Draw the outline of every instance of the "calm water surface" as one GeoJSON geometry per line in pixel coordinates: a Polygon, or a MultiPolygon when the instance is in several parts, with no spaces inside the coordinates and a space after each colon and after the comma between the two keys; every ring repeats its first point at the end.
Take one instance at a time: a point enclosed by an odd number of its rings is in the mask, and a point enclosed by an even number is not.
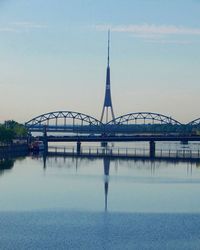
{"type": "Polygon", "coordinates": [[[55,157],[29,156],[25,158],[18,158],[2,164],[0,170],[0,249],[200,249],[200,201],[199,197],[200,183],[200,164],[187,162],[127,160],[100,158],[93,159],[85,158],[55,157]]]}

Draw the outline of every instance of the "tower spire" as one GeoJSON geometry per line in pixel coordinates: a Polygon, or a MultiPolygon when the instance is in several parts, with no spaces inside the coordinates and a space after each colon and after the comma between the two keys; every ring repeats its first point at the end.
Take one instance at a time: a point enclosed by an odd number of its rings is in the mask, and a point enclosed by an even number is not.
{"type": "Polygon", "coordinates": [[[109,121],[108,118],[108,110],[110,107],[111,115],[111,119],[115,119],[114,113],[112,105],[111,95],[110,82],[110,30],[108,30],[108,48],[107,63],[106,80],[106,84],[105,95],[103,108],[100,121],[102,122],[104,118],[104,114],[106,110],[106,115],[105,122],[107,123],[109,121]]]}
{"type": "Polygon", "coordinates": [[[108,51],[107,64],[108,68],[109,66],[109,60],[110,46],[110,30],[108,30],[108,51]]]}

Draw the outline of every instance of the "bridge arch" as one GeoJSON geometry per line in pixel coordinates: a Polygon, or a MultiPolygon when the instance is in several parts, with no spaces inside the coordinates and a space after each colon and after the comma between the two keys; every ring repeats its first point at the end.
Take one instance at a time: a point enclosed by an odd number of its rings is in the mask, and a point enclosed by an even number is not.
{"type": "Polygon", "coordinates": [[[188,123],[187,125],[194,126],[200,126],[200,118],[198,118],[188,123]]]}
{"type": "Polygon", "coordinates": [[[106,124],[110,125],[113,124],[118,125],[122,125],[137,124],[135,125],[144,124],[142,125],[148,124],[152,124],[173,125],[180,125],[182,124],[178,121],[172,118],[161,114],[149,112],[137,112],[133,113],[129,113],[118,117],[111,121],[106,124]]]}
{"type": "Polygon", "coordinates": [[[81,126],[88,125],[95,126],[103,124],[100,121],[93,117],[82,113],[70,111],[54,111],[56,112],[51,112],[43,114],[33,118],[24,124],[28,128],[34,128],[35,126],[39,127],[38,126],[44,127],[45,126],[67,126],[65,125],[72,126],[81,126]]]}

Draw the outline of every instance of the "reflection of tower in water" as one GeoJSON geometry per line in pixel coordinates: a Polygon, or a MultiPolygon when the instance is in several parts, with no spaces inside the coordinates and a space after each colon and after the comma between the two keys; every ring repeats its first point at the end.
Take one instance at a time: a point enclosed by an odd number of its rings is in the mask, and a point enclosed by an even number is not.
{"type": "MultiPolygon", "coordinates": [[[[109,157],[105,157],[103,158],[104,174],[104,196],[105,201],[104,203],[105,207],[105,211],[107,211],[108,205],[108,197],[109,183],[109,179],[110,163],[110,159],[109,157]]],[[[43,163],[43,167],[44,171],[46,171],[47,165],[47,156],[48,155],[44,154],[42,156],[43,163]]],[[[77,173],[78,165],[78,158],[75,158],[75,165],[76,171],[77,173]]],[[[53,160],[55,161],[53,165],[54,166],[58,166],[55,164],[57,161],[57,157],[53,160]]]]}
{"type": "Polygon", "coordinates": [[[104,168],[104,186],[105,202],[105,211],[107,211],[107,207],[108,195],[109,181],[109,177],[110,163],[110,159],[109,157],[105,157],[103,160],[104,168]]]}

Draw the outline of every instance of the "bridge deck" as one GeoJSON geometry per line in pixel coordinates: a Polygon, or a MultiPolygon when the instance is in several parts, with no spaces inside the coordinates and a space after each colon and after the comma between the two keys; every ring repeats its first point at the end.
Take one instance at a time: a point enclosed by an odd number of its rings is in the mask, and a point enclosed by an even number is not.
{"type": "MultiPolygon", "coordinates": [[[[200,141],[200,136],[191,136],[179,135],[175,136],[169,135],[170,136],[162,135],[148,135],[150,136],[144,135],[131,135],[127,136],[123,135],[124,136],[119,136],[115,135],[117,136],[47,136],[47,141],[52,142],[74,142],[78,141],[85,142],[116,142],[145,141],[193,141],[200,141]]],[[[44,137],[40,137],[41,140],[44,137]]]]}

